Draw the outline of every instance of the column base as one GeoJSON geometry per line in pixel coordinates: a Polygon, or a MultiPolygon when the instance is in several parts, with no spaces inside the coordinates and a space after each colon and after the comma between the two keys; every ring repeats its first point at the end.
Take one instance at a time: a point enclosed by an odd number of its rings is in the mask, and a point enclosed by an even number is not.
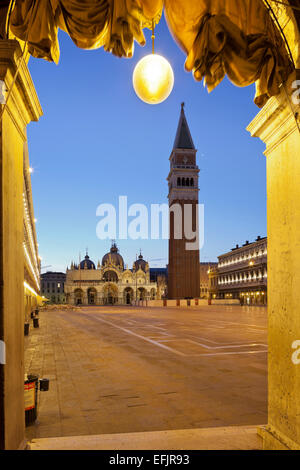
{"type": "Polygon", "coordinates": [[[272,426],[268,425],[266,426],[262,426],[258,428],[258,435],[262,438],[263,444],[263,450],[300,450],[300,444],[298,444],[282,434],[272,426]]]}

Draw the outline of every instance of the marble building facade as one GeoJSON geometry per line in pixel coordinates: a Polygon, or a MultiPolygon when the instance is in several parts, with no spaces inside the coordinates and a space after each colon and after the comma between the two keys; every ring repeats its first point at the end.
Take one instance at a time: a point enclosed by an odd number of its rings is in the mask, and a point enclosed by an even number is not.
{"type": "Polygon", "coordinates": [[[72,263],[70,269],[67,269],[66,276],[65,291],[67,303],[75,305],[129,305],[136,301],[159,300],[163,291],[161,287],[158,290],[158,283],[151,281],[149,265],[143,258],[141,253],[138,258],[133,264],[132,270],[125,267],[124,260],[114,242],[109,253],[103,256],[101,264],[99,260],[97,267],[87,254],[84,259],[78,265],[72,263]]]}
{"type": "Polygon", "coordinates": [[[211,269],[209,274],[210,280],[210,298],[225,299],[239,299],[242,305],[263,305],[267,304],[267,280],[268,276],[267,265],[267,237],[263,237],[258,236],[256,240],[251,243],[247,241],[241,246],[237,245],[230,252],[223,254],[218,257],[218,266],[211,269]]]}

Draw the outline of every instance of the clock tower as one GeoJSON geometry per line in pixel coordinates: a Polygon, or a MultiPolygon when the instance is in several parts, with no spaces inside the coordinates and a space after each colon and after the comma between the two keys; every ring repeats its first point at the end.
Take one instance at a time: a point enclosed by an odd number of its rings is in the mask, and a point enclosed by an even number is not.
{"type": "Polygon", "coordinates": [[[197,149],[196,151],[184,111],[184,103],[182,103],[180,117],[174,145],[170,158],[170,172],[168,177],[169,191],[170,226],[169,249],[168,280],[168,295],[169,299],[200,298],[200,261],[199,238],[198,194],[199,190],[198,186],[199,170],[196,161],[197,149]]]}

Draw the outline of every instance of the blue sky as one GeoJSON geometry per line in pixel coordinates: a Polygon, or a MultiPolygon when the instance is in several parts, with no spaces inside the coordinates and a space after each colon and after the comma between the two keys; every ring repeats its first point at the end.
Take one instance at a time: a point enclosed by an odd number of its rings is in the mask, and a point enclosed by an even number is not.
{"type": "MultiPolygon", "coordinates": [[[[149,206],[154,203],[166,203],[168,190],[166,178],[169,170],[169,158],[175,137],[182,100],[186,103],[185,111],[195,145],[198,150],[197,160],[201,170],[199,202],[205,205],[205,242],[201,254],[201,261],[215,261],[218,255],[231,249],[236,244],[255,239],[257,235],[266,235],[266,162],[263,154],[264,145],[244,130],[259,110],[253,103],[255,87],[237,88],[226,79],[213,93],[208,94],[201,83],[194,82],[193,75],[184,71],[185,56],[173,40],[163,18],[156,30],[156,52],[165,56],[171,62],[175,76],[174,91],[163,104],[153,106],[145,104],[138,99],[132,87],[132,74],[137,61],[151,51],[151,31],[145,30],[147,45],[143,48],[136,45],[133,59],[119,59],[101,49],[92,51],[79,50],[65,33],[59,33],[61,53],[59,65],[31,58],[29,66],[44,113],[39,123],[31,123],[28,128],[28,136],[31,165],[34,169],[32,180],[34,203],[40,254],[43,266],[50,265],[49,270],[65,270],[72,260],[78,261],[80,252],[83,258],[87,246],[91,257],[96,263],[110,249],[110,240],[100,241],[96,236],[96,207],[103,202],[117,205],[119,195],[128,195],[128,204],[141,203],[149,206]]],[[[131,266],[140,247],[152,266],[163,266],[167,263],[168,245],[167,240],[116,240],[126,263],[131,266]]]]}

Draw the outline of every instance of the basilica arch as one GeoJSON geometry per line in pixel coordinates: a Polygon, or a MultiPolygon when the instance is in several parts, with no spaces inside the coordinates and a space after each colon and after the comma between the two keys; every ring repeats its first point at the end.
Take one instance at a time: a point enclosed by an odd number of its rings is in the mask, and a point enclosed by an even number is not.
{"type": "Polygon", "coordinates": [[[154,288],[152,288],[150,292],[150,298],[151,300],[155,300],[156,298],[156,289],[154,288]]]}
{"type": "Polygon", "coordinates": [[[117,283],[119,279],[116,270],[109,268],[108,270],[104,272],[103,276],[103,280],[106,282],[110,282],[117,283]]]}
{"type": "MultiPolygon", "coordinates": [[[[299,12],[279,4],[274,0],[251,0],[255,12],[260,9],[260,5],[269,3],[276,12],[278,20],[287,38],[296,69],[292,68],[290,77],[284,77],[285,90],[278,84],[261,77],[263,92],[258,97],[258,104],[264,107],[248,128],[252,136],[260,138],[266,145],[268,185],[269,327],[269,424],[262,432],[265,448],[300,448],[300,419],[299,415],[300,393],[300,376],[297,367],[290,361],[292,341],[299,339],[299,317],[300,291],[293,286],[300,283],[299,269],[300,257],[297,241],[299,236],[300,218],[299,180],[300,164],[296,157],[299,153],[299,104],[293,105],[291,101],[291,86],[298,76],[300,67],[299,48],[299,12]]],[[[10,144],[1,148],[1,160],[12,162],[17,159],[22,162],[27,124],[33,120],[38,120],[41,113],[35,91],[27,70],[26,62],[17,43],[10,38],[14,36],[21,41],[28,40],[28,50],[33,56],[58,61],[59,51],[57,37],[58,26],[65,30],[79,47],[103,47],[117,55],[132,57],[134,40],[144,44],[143,28],[150,25],[153,18],[158,22],[164,5],[174,38],[185,51],[188,57],[187,68],[194,71],[195,78],[199,79],[203,71],[209,88],[214,86],[222,74],[211,80],[210,55],[204,63],[198,55],[201,38],[199,31],[184,29],[181,23],[188,27],[190,22],[184,22],[179,14],[186,5],[190,8],[187,17],[195,24],[194,8],[212,6],[219,8],[224,0],[139,0],[140,9],[128,10],[133,4],[122,0],[116,2],[123,21],[119,21],[118,15],[107,16],[110,8],[103,8],[103,17],[96,26],[92,19],[97,15],[84,13],[80,29],[74,27],[73,15],[81,2],[64,0],[53,2],[38,2],[17,0],[8,29],[6,30],[6,16],[12,2],[3,1],[0,11],[0,49],[1,77],[9,89],[13,84],[12,78],[19,64],[18,86],[14,88],[7,119],[1,122],[1,133],[10,144]],[[28,19],[32,8],[36,8],[33,22],[28,19]],[[114,31],[114,36],[101,34],[105,27],[107,31],[114,31]],[[62,4],[68,21],[63,21],[61,6],[62,4]]],[[[8,403],[7,398],[12,382],[15,390],[23,390],[22,352],[18,347],[10,363],[0,369],[4,392],[0,397],[0,420],[4,436],[0,444],[2,448],[13,449],[21,445],[24,434],[23,421],[14,410],[22,408],[22,395],[15,392],[13,407],[8,403]]],[[[23,291],[1,281],[1,295],[5,300],[0,312],[0,338],[13,351],[13,345],[22,344],[23,291]],[[10,309],[4,306],[11,305],[18,314],[15,318],[16,324],[9,332],[2,327],[9,319],[10,309]]],[[[5,260],[6,253],[14,251],[14,243],[23,244],[21,229],[24,218],[18,201],[10,199],[2,192],[2,206],[15,225],[14,237],[3,239],[1,260],[5,260]]],[[[251,13],[245,7],[245,0],[225,0],[225,18],[231,21],[238,20],[237,12],[246,12],[243,19],[249,24],[251,13]]],[[[22,169],[12,163],[1,169],[2,181],[10,180],[18,195],[22,169]]],[[[9,266],[2,262],[2,278],[9,278],[9,266]]],[[[239,69],[239,57],[236,57],[229,72],[234,74],[234,68],[239,69]]],[[[299,0],[284,0],[288,5],[300,6],[299,0]]],[[[6,221],[1,218],[1,229],[3,234],[6,221]]],[[[205,23],[206,34],[212,33],[205,23]]],[[[91,8],[96,8],[96,3],[91,3],[91,8]]],[[[113,4],[107,0],[107,6],[113,4]]]]}
{"type": "Polygon", "coordinates": [[[146,300],[147,298],[147,292],[145,288],[141,287],[139,287],[138,290],[138,300],[146,300]]]}
{"type": "Polygon", "coordinates": [[[78,288],[74,291],[74,297],[75,305],[82,305],[84,301],[84,291],[82,289],[78,288]]]}
{"type": "Polygon", "coordinates": [[[116,285],[113,283],[109,282],[105,284],[103,288],[103,301],[104,305],[113,305],[117,303],[118,301],[118,289],[116,285]]]}
{"type": "Polygon", "coordinates": [[[97,290],[93,287],[92,287],[87,290],[88,303],[89,305],[93,305],[97,304],[97,290]]]}
{"type": "Polygon", "coordinates": [[[124,304],[129,305],[133,303],[134,297],[134,291],[132,287],[126,287],[123,292],[123,298],[124,304]]]}

